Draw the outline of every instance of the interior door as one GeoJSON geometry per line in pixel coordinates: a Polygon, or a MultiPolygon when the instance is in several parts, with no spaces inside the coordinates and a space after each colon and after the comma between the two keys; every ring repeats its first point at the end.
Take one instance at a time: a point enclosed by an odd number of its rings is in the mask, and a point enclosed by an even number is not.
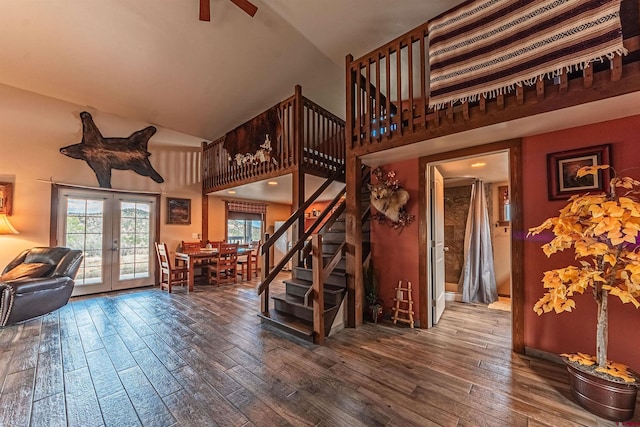
{"type": "Polygon", "coordinates": [[[75,280],[74,296],[152,285],[154,283],[156,260],[153,243],[156,239],[157,203],[156,196],[74,189],[63,189],[59,191],[57,244],[84,251],[84,258],[75,280]]]}
{"type": "Polygon", "coordinates": [[[432,319],[433,325],[437,324],[445,308],[445,259],[444,254],[445,250],[444,245],[444,183],[443,178],[436,166],[431,168],[432,173],[431,182],[431,228],[430,232],[431,242],[431,269],[430,267],[433,304],[432,319]]]}

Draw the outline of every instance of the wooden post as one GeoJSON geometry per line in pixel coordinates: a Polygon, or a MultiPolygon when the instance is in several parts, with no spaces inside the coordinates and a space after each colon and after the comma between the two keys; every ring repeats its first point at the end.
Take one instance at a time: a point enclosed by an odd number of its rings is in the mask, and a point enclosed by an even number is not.
{"type": "MultiPolygon", "coordinates": [[[[294,130],[294,148],[296,155],[296,163],[297,167],[293,173],[292,194],[292,211],[298,210],[305,200],[305,175],[302,169],[303,146],[304,124],[304,109],[302,93],[302,89],[300,85],[295,85],[294,130]]],[[[299,241],[304,233],[304,217],[302,214],[293,226],[293,241],[299,241]]],[[[293,261],[295,268],[301,265],[300,252],[293,261]]]]}
{"type": "Polygon", "coordinates": [[[361,206],[362,164],[360,158],[356,157],[351,150],[347,152],[346,175],[346,192],[350,195],[346,200],[346,253],[345,257],[346,263],[347,297],[347,327],[357,327],[361,325],[363,320],[363,301],[364,297],[362,271],[363,258],[362,253],[362,231],[361,206]]]}
{"type": "MultiPolygon", "coordinates": [[[[268,251],[262,255],[263,265],[260,272],[260,283],[263,283],[266,276],[270,271],[270,260],[269,251],[268,251]]],[[[267,315],[269,314],[269,285],[264,290],[261,295],[260,304],[260,310],[262,314],[267,315]]],[[[265,243],[269,238],[270,237],[268,233],[265,233],[263,238],[265,243]]]]}
{"type": "MultiPolygon", "coordinates": [[[[430,221],[427,216],[429,211],[427,196],[428,179],[426,175],[428,162],[423,156],[419,160],[419,188],[418,192],[419,200],[418,230],[419,254],[419,261],[418,269],[419,273],[418,280],[418,313],[419,327],[425,329],[429,328],[429,318],[428,314],[429,294],[427,274],[430,274],[428,256],[429,256],[428,229],[430,225],[430,221]]],[[[481,95],[481,103],[485,100],[481,95]]]]}
{"type": "Polygon", "coordinates": [[[345,146],[350,149],[353,148],[353,135],[352,135],[354,124],[354,114],[355,86],[358,84],[356,74],[352,69],[353,56],[350,54],[345,57],[346,67],[346,100],[345,123],[345,146]]]}
{"type": "Polygon", "coordinates": [[[312,234],[312,261],[313,281],[312,285],[313,291],[313,311],[314,337],[314,342],[317,344],[323,344],[325,333],[324,300],[323,279],[322,275],[323,271],[322,246],[322,236],[318,234],[312,234]]]}
{"type": "MultiPolygon", "coordinates": [[[[202,219],[201,230],[201,240],[205,243],[208,239],[208,196],[205,192],[205,188],[206,186],[204,180],[202,183],[202,210],[201,215],[202,219]]],[[[202,142],[203,154],[206,146],[207,146],[207,142],[202,142]]],[[[202,156],[201,166],[204,166],[204,156],[202,156]]],[[[201,169],[204,170],[204,167],[201,169]]]]}
{"type": "Polygon", "coordinates": [[[592,87],[593,83],[593,67],[589,65],[589,66],[585,67],[583,71],[583,87],[588,88],[592,87]]]}
{"type": "Polygon", "coordinates": [[[518,105],[523,105],[524,103],[524,87],[521,85],[517,85],[516,88],[516,97],[518,105]]]}
{"type": "Polygon", "coordinates": [[[560,94],[564,94],[567,92],[568,88],[568,75],[566,69],[564,69],[560,75],[559,78],[559,92],[560,94]]]}
{"type": "Polygon", "coordinates": [[[544,100],[545,92],[545,83],[543,79],[539,77],[536,83],[536,91],[537,101],[540,102],[544,100]]]}
{"type": "Polygon", "coordinates": [[[622,56],[618,54],[615,54],[612,59],[611,62],[611,81],[617,81],[621,79],[622,75],[622,56]]]}

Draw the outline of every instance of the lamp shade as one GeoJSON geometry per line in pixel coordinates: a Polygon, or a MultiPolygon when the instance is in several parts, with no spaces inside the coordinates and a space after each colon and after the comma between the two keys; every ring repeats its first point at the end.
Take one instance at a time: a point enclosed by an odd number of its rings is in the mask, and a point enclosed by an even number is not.
{"type": "Polygon", "coordinates": [[[13,227],[8,218],[6,214],[0,214],[0,235],[13,234],[18,234],[18,231],[13,227]]]}

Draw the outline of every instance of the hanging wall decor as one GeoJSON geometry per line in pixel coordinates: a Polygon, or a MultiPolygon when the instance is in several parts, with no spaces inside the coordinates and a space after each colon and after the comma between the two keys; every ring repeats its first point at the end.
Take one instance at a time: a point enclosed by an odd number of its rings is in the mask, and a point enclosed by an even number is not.
{"type": "Polygon", "coordinates": [[[371,217],[380,223],[386,223],[390,225],[395,229],[402,228],[412,223],[415,219],[415,215],[411,214],[406,211],[406,205],[409,199],[409,194],[400,184],[395,171],[386,172],[380,165],[372,173],[376,179],[377,183],[369,185],[371,205],[377,210],[371,217]]]}
{"type": "Polygon", "coordinates": [[[223,148],[228,152],[228,161],[238,166],[251,165],[256,165],[264,162],[268,162],[277,165],[277,153],[275,149],[277,145],[282,131],[281,126],[281,120],[279,116],[279,105],[273,107],[227,133],[224,138],[223,148]]]}
{"type": "Polygon", "coordinates": [[[624,55],[628,52],[624,45],[620,15],[621,0],[601,0],[595,1],[573,0],[553,1],[480,0],[466,1],[428,22],[429,47],[428,51],[429,71],[429,106],[438,109],[443,109],[457,102],[474,102],[482,96],[488,99],[516,90],[517,86],[525,85],[530,86],[544,79],[551,79],[565,72],[579,71],[590,66],[591,62],[600,62],[615,55],[624,55]]]}
{"type": "Polygon", "coordinates": [[[157,183],[161,183],[165,181],[148,161],[151,154],[147,151],[148,141],[157,132],[155,127],[149,126],[132,134],[128,138],[116,137],[104,137],[100,132],[94,122],[90,113],[81,111],[80,116],[83,127],[83,137],[80,143],[61,148],[59,152],[70,157],[86,161],[96,175],[100,188],[111,188],[111,169],[131,170],[142,176],[148,176],[157,183]]]}
{"type": "Polygon", "coordinates": [[[12,203],[13,183],[5,182],[0,182],[0,214],[4,214],[10,216],[12,213],[12,203]]]}

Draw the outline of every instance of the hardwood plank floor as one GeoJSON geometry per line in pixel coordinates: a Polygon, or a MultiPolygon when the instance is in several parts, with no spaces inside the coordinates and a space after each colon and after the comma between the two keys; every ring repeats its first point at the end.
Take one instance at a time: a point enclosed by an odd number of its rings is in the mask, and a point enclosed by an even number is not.
{"type": "MultiPolygon", "coordinates": [[[[572,402],[564,366],[510,352],[510,313],[481,306],[450,302],[439,325],[431,330],[408,329],[384,322],[341,331],[318,346],[283,336],[280,332],[261,325],[257,313],[259,301],[254,282],[218,288],[202,286],[190,295],[178,288],[171,296],[155,287],[74,299],[57,312],[0,330],[0,426],[389,426],[612,426],[616,424],[591,415],[572,402]]],[[[640,402],[635,417],[628,425],[640,425],[640,402]]]]}

